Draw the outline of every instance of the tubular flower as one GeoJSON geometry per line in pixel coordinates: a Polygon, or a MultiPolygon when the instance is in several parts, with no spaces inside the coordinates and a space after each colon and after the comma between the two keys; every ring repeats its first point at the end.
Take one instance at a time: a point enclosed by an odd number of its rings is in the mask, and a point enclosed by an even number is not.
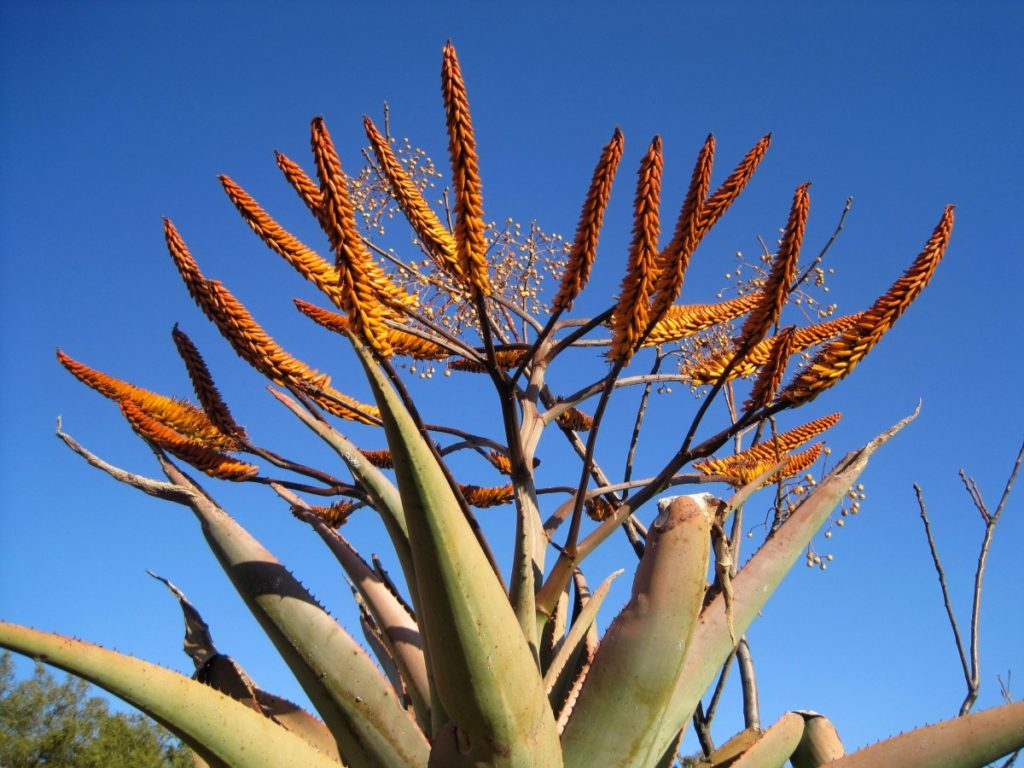
{"type": "MultiPolygon", "coordinates": [[[[495,359],[499,368],[506,370],[516,367],[524,360],[528,350],[524,349],[495,349],[495,359]]],[[[449,369],[466,372],[481,373],[487,373],[486,364],[467,358],[458,358],[449,363],[449,369]]]]}
{"type": "Polygon", "coordinates": [[[709,134],[698,156],[693,172],[690,185],[679,215],[672,239],[659,257],[658,281],[651,314],[651,322],[657,324],[663,318],[680,294],[690,260],[706,230],[701,230],[700,221],[703,208],[709,189],[715,149],[715,138],[709,134]]]}
{"type": "Polygon", "coordinates": [[[358,336],[383,355],[390,355],[391,351],[386,339],[385,317],[397,314],[386,306],[389,301],[404,305],[411,302],[411,297],[396,287],[366,249],[355,223],[354,210],[348,193],[347,180],[341,167],[339,158],[322,119],[318,117],[312,122],[312,141],[324,202],[324,217],[323,224],[336,257],[336,267],[338,271],[339,305],[348,315],[358,336]]]}
{"type": "Polygon", "coordinates": [[[587,282],[596,256],[596,249],[615,174],[623,152],[624,137],[620,129],[616,128],[612,138],[604,148],[594,172],[582,209],[573,245],[569,254],[559,289],[552,303],[553,311],[568,310],[587,282]]]}
{"type": "Polygon", "coordinates": [[[717,474],[735,477],[742,467],[755,467],[767,461],[760,471],[749,476],[747,482],[777,463],[789,452],[799,447],[833,426],[841,417],[841,413],[834,413],[780,434],[773,438],[734,455],[718,459],[713,458],[694,463],[694,468],[708,475],[717,474]]]}
{"type": "Polygon", "coordinates": [[[461,283],[463,274],[455,240],[436,215],[393,152],[388,141],[377,129],[370,118],[364,116],[364,128],[382,173],[388,181],[395,199],[426,251],[440,268],[461,283]]]}
{"type": "Polygon", "coordinates": [[[156,445],[211,476],[226,480],[241,481],[250,479],[258,473],[258,467],[238,461],[209,447],[205,444],[182,435],[150,416],[129,399],[124,399],[120,404],[123,413],[135,431],[156,445]]]}
{"type": "Polygon", "coordinates": [[[473,291],[488,296],[491,292],[486,255],[485,223],[483,217],[482,190],[476,145],[465,86],[454,47],[449,41],[443,49],[442,89],[449,140],[449,151],[452,170],[456,217],[454,234],[461,273],[473,291]]]}
{"type": "Polygon", "coordinates": [[[750,395],[744,404],[745,412],[751,412],[767,405],[772,401],[781,383],[789,358],[792,353],[793,342],[796,326],[789,326],[774,337],[769,356],[751,390],[750,395]]]}
{"type": "Polygon", "coordinates": [[[494,487],[484,487],[460,484],[460,489],[467,503],[472,506],[482,508],[496,506],[508,503],[514,498],[514,489],[512,484],[494,487]]]}
{"type": "Polygon", "coordinates": [[[652,346],[677,341],[717,325],[737,318],[748,312],[762,300],[760,293],[754,293],[711,304],[674,305],[668,309],[663,318],[656,323],[645,340],[643,346],[652,346]]]}
{"type": "MultiPolygon", "coordinates": [[[[747,485],[779,463],[779,458],[771,457],[742,462],[729,467],[725,474],[730,485],[738,488],[747,485]]],[[[761,487],[795,475],[804,471],[816,462],[822,453],[823,443],[819,443],[802,452],[788,456],[780,469],[764,480],[761,487]]]]}
{"type": "Polygon", "coordinates": [[[510,458],[505,454],[493,449],[486,455],[489,461],[502,475],[511,476],[511,465],[510,458]]]}
{"type": "Polygon", "coordinates": [[[813,360],[799,372],[778,397],[794,405],[810,400],[848,375],[902,314],[928,283],[947,248],[954,220],[954,206],[947,206],[942,217],[922,251],[902,276],[867,310],[860,315],[857,322],[847,329],[835,340],[823,348],[813,360]]]}
{"type": "Polygon", "coordinates": [[[660,138],[656,135],[640,165],[635,199],[633,235],[626,274],[622,282],[612,322],[612,344],[607,356],[611,361],[627,363],[642,340],[650,315],[649,297],[657,280],[660,194],[662,165],[662,147],[660,138]]]}
{"type": "MultiPolygon", "coordinates": [[[[828,340],[856,324],[863,313],[858,313],[798,329],[794,332],[791,353],[796,353],[828,340]]],[[[695,361],[683,367],[681,373],[687,380],[696,385],[713,383],[721,377],[736,351],[734,349],[695,361]]],[[[773,347],[777,340],[777,336],[773,336],[758,343],[745,355],[743,359],[730,373],[727,381],[751,375],[768,362],[773,347]]]]}
{"type": "Polygon", "coordinates": [[[752,310],[741,330],[737,342],[737,348],[750,347],[762,340],[769,331],[779,320],[795,276],[809,209],[808,182],[796,190],[785,230],[770,273],[764,286],[762,302],[752,310]]]}
{"type": "Polygon", "coordinates": [[[558,416],[556,420],[558,424],[564,428],[579,432],[587,432],[593,427],[594,419],[589,415],[575,408],[571,408],[558,416]]]}
{"type": "Polygon", "coordinates": [[[73,359],[58,349],[57,356],[60,363],[81,382],[108,398],[117,402],[129,401],[153,419],[179,433],[216,449],[232,451],[241,449],[238,438],[235,434],[223,433],[202,410],[189,403],[160,395],[107,375],[73,359]]]}
{"type": "Polygon", "coordinates": [[[708,199],[703,207],[700,226],[702,235],[713,227],[746,186],[768,149],[771,139],[770,133],[760,139],[756,145],[749,151],[730,175],[708,199]]]}
{"type": "Polygon", "coordinates": [[[383,469],[388,469],[393,468],[394,464],[393,458],[390,450],[385,449],[373,450],[366,450],[360,449],[360,453],[374,466],[383,469]]]}
{"type": "Polygon", "coordinates": [[[172,337],[180,356],[185,364],[195,392],[205,413],[212,424],[225,435],[237,437],[244,440],[246,436],[245,431],[234,419],[227,405],[216,386],[202,356],[190,338],[175,325],[172,331],[172,337]]]}
{"type": "Polygon", "coordinates": [[[330,299],[335,305],[340,306],[339,273],[334,266],[283,228],[249,195],[238,185],[225,175],[219,177],[225,191],[246,222],[261,239],[273,250],[284,258],[304,277],[309,280],[330,299]]]}
{"type": "Polygon", "coordinates": [[[278,166],[289,183],[297,193],[309,210],[319,221],[323,221],[323,197],[318,186],[305,172],[298,164],[279,151],[275,151],[275,155],[278,166]]]}
{"type": "MultiPolygon", "coordinates": [[[[300,520],[311,511],[315,515],[327,525],[336,529],[345,523],[355,507],[355,502],[348,500],[340,500],[328,506],[308,505],[301,508],[300,520]]],[[[293,513],[300,508],[293,507],[293,513]]]]}
{"type": "MultiPolygon", "coordinates": [[[[391,346],[393,353],[423,360],[439,360],[449,358],[452,353],[437,343],[408,332],[387,328],[387,339],[391,346]]],[[[326,329],[348,336],[351,326],[348,318],[344,315],[328,311],[300,299],[295,299],[294,303],[299,310],[326,329]]]]}

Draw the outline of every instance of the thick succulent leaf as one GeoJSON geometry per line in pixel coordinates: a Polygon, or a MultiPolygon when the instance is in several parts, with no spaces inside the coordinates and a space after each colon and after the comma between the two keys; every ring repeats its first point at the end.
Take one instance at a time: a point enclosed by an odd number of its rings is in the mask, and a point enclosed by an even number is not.
{"type": "Polygon", "coordinates": [[[430,747],[421,731],[363,648],[316,601],[300,582],[259,542],[166,459],[163,467],[173,483],[192,489],[189,504],[202,524],[203,533],[220,563],[253,614],[297,678],[336,739],[344,759],[353,768],[386,766],[423,766],[430,747]]]}
{"type": "Polygon", "coordinates": [[[197,668],[192,678],[211,687],[262,714],[305,739],[324,754],[339,762],[341,758],[334,738],[324,723],[293,703],[259,689],[241,666],[229,656],[219,653],[214,645],[208,625],[183,592],[168,580],[150,571],[146,572],[164,584],[178,600],[183,613],[185,624],[184,650],[197,668]]]}
{"type": "MultiPolygon", "coordinates": [[[[366,562],[343,536],[311,512],[303,517],[329,548],[358,592],[379,631],[391,657],[399,670],[420,722],[429,723],[430,690],[421,634],[417,623],[387,582],[366,562]]],[[[293,503],[301,514],[307,509],[301,499],[283,488],[275,488],[281,495],[293,503]]]]}
{"type": "Polygon", "coordinates": [[[645,551],[635,575],[632,597],[607,630],[561,737],[566,768],[589,768],[595,765],[647,768],[657,762],[668,744],[655,741],[671,698],[703,602],[709,558],[710,529],[716,508],[707,494],[677,497],[666,506],[649,530],[645,551]]]}
{"type": "Polygon", "coordinates": [[[760,738],[734,762],[729,763],[730,768],[782,768],[796,749],[804,730],[804,718],[799,714],[791,712],[786,714],[762,734],[760,738]]]}
{"type": "Polygon", "coordinates": [[[978,768],[1024,747],[1024,702],[1016,702],[980,712],[958,717],[911,731],[867,747],[828,764],[830,768],[876,768],[880,766],[899,766],[903,768],[978,768]]]}
{"type": "Polygon", "coordinates": [[[417,617],[432,652],[429,661],[442,705],[453,723],[435,735],[431,765],[561,766],[561,759],[555,723],[537,666],[504,590],[462,510],[437,459],[394,389],[366,351],[356,344],[380,410],[401,493],[417,580],[417,617]]]}
{"type": "Polygon", "coordinates": [[[272,389],[270,393],[283,404],[301,421],[329,445],[345,463],[354,478],[368,493],[375,509],[381,517],[400,562],[406,581],[411,585],[416,582],[409,547],[407,526],[398,489],[382,471],[371,463],[365,456],[349,439],[325,422],[317,419],[293,400],[282,393],[272,389]]]}
{"type": "MultiPolygon", "coordinates": [[[[825,480],[803,500],[786,521],[751,558],[732,580],[733,602],[733,623],[737,637],[744,633],[834,508],[845,496],[876,450],[918,414],[916,410],[911,416],[901,421],[860,449],[845,456],[825,480]]],[[[720,594],[703,609],[681,673],[678,678],[672,700],[656,741],[663,750],[689,720],[701,696],[710,684],[733,648],[726,613],[724,596],[720,594]]]]}
{"type": "Polygon", "coordinates": [[[0,621],[0,646],[44,661],[98,685],[144,712],[169,729],[210,765],[239,768],[338,768],[339,763],[261,714],[211,688],[165,668],[88,643],[0,621]]]}
{"type": "Polygon", "coordinates": [[[834,726],[827,718],[817,713],[808,711],[801,711],[797,713],[804,717],[805,723],[804,732],[799,744],[790,759],[793,768],[819,768],[845,755],[845,750],[834,726]]]}
{"type": "Polygon", "coordinates": [[[553,704],[564,700],[565,694],[572,682],[577,660],[586,640],[587,634],[596,619],[597,613],[607,594],[613,581],[625,571],[621,569],[610,574],[587,601],[573,623],[568,634],[560,645],[556,654],[544,676],[544,683],[553,704]]]}

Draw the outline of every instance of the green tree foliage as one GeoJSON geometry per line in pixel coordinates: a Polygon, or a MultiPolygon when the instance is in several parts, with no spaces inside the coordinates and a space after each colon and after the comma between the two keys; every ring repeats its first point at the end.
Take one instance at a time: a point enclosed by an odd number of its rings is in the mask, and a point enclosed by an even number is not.
{"type": "Polygon", "coordinates": [[[5,768],[139,768],[190,768],[194,765],[190,753],[162,728],[143,716],[135,714],[110,713],[106,700],[89,694],[89,684],[67,676],[62,682],[38,663],[31,678],[17,682],[10,653],[4,653],[0,658],[0,767],[5,768]]]}

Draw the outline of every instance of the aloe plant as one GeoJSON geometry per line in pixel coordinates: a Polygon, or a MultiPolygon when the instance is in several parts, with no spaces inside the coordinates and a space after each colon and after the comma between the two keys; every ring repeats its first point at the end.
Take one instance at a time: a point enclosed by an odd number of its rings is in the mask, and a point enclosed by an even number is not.
{"type": "MultiPolygon", "coordinates": [[[[925,287],[946,249],[954,218],[949,206],[912,266],[863,313],[780,330],[782,310],[802,281],[797,272],[810,202],[808,184],[797,188],[777,251],[757,292],[711,304],[679,303],[687,267],[703,239],[746,186],[770,143],[762,137],[718,187],[710,185],[716,145],[711,136],[700,150],[673,234],[660,245],[661,139],[654,139],[641,160],[635,194],[633,233],[619,295],[595,317],[567,317],[589,278],[624,139],[618,130],[600,155],[555,297],[540,317],[523,295],[512,295],[488,252],[496,241],[484,218],[480,170],[466,92],[454,48],[443,49],[442,87],[453,176],[451,226],[425,201],[421,185],[370,119],[364,121],[377,170],[428,260],[382,265],[357,226],[351,186],[322,117],[311,124],[315,180],[283,154],[277,164],[325,232],[334,259],[325,259],[282,227],[239,184],[222,176],[225,191],[255,233],[317,287],[339,312],[296,301],[301,312],[346,337],[375,401],[360,403],[278,345],[221,282],[206,277],[173,223],[165,221],[167,247],[193,299],[239,355],[274,383],[273,397],[338,454],[330,470],[304,466],[256,444],[230,413],[194,343],[176,327],[173,336],[195,386],[198,406],[142,389],[57,353],[73,375],[114,401],[155,457],[165,479],[142,477],[106,463],[58,427],[58,435],[78,456],[124,483],[191,510],[211,551],[308,696],[315,715],[256,687],[236,662],[216,649],[209,626],[180,590],[164,580],[183,607],[193,678],[80,641],[0,623],[0,645],[44,660],[106,688],[167,726],[209,766],[349,766],[356,768],[439,766],[668,766],[700,700],[775,589],[855,483],[871,456],[913,416],[846,456],[778,517],[761,547],[741,565],[733,527],[752,493],[805,472],[822,454],[821,444],[796,451],[838,421],[838,413],[768,432],[850,373],[925,287]],[[224,481],[267,484],[334,554],[356,598],[369,652],[194,478],[194,470],[224,481]],[[603,418],[620,387],[666,380],[711,386],[681,439],[652,478],[614,482],[594,458],[603,418]],[[425,421],[393,362],[404,357],[489,376],[497,396],[496,437],[425,421]],[[599,638],[597,617],[612,577],[592,593],[584,577],[588,557],[618,529],[625,529],[638,555],[630,599],[599,638]],[[400,579],[364,559],[338,529],[351,514],[379,514],[401,568],[400,579]],[[554,498],[537,485],[538,443],[547,429],[560,432],[581,466],[554,498]],[[608,370],[597,380],[560,395],[549,385],[548,369],[595,346],[604,351],[608,370]],[[471,508],[511,503],[516,523],[509,572],[504,573],[471,508]],[[684,353],[678,375],[622,376],[647,348],[679,343],[684,353]],[[459,483],[446,458],[457,450],[477,453],[508,481],[485,487],[459,483]],[[724,389],[730,396],[733,418],[713,431],[703,424],[709,405],[724,389]],[[733,488],[724,499],[705,492],[672,495],[673,487],[700,483],[733,488]],[[786,381],[793,355],[815,348],[813,355],[786,381]],[[685,346],[686,340],[709,332],[719,343],[685,346]],[[730,456],[725,449],[749,437],[751,446],[730,456]],[[357,447],[355,432],[376,441],[373,449],[357,447]],[[738,406],[743,379],[753,379],[746,402],[738,406]],[[283,472],[269,476],[256,460],[283,472]]],[[[1024,704],[1014,704],[921,729],[846,755],[833,725],[815,712],[790,712],[768,729],[750,727],[707,755],[706,765],[978,766],[1024,746],[1024,704]]]]}

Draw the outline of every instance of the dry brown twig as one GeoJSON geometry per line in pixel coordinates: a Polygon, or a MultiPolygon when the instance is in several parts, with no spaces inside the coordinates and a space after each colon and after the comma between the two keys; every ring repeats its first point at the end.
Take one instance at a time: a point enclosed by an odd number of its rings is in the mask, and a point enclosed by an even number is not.
{"type": "Polygon", "coordinates": [[[981,681],[980,672],[980,608],[985,570],[995,528],[1002,514],[1024,459],[1024,443],[1022,443],[994,513],[990,511],[974,479],[961,468],[959,475],[972,502],[982,519],[984,526],[984,533],[975,570],[971,617],[969,647],[965,647],[964,641],[955,616],[943,566],[935,543],[926,509],[921,486],[915,482],[914,488],[929,548],[938,577],[946,611],[949,619],[966,684],[967,692],[959,710],[961,716],[968,714],[979,695],[981,681]]]}

